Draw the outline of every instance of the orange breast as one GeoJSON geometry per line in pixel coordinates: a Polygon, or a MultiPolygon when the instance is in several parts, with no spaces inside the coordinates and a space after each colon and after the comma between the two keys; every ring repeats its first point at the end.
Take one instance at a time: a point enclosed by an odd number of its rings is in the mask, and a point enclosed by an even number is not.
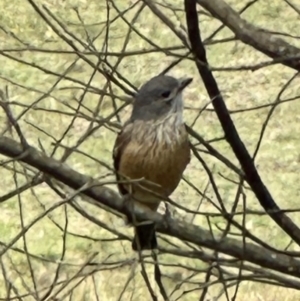
{"type": "MultiPolygon", "coordinates": [[[[184,125],[180,125],[175,129],[169,128],[161,129],[157,128],[157,131],[164,131],[162,132],[156,132],[154,131],[150,133],[148,128],[148,135],[141,139],[142,135],[137,135],[133,132],[128,143],[124,148],[122,154],[119,167],[119,172],[132,179],[138,179],[143,178],[159,185],[159,187],[151,185],[143,184],[143,185],[157,193],[168,196],[175,190],[179,183],[183,172],[190,160],[190,151],[188,137],[184,125]],[[168,130],[168,133],[164,132],[168,130]]],[[[140,193],[139,188],[135,187],[133,190],[134,194],[139,195],[140,193]]],[[[141,127],[135,128],[140,134],[143,129],[141,127]]]]}

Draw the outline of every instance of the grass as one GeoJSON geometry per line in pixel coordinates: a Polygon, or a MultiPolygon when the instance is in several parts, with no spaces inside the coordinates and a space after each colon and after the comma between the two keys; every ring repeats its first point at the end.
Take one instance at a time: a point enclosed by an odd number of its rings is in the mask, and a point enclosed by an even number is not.
{"type": "MultiPolygon", "coordinates": [[[[59,207],[35,224],[26,234],[28,252],[37,257],[31,258],[38,289],[49,286],[52,280],[63,249],[63,231],[56,226],[67,227],[66,252],[58,281],[69,279],[79,271],[82,264],[99,252],[93,260],[99,263],[98,272],[84,279],[74,291],[75,300],[96,300],[95,291],[99,294],[101,300],[117,300],[132,270],[129,260],[134,257],[128,241],[105,242],[101,241],[115,236],[89,221],[69,207],[59,207]],[[110,270],[105,267],[105,261],[114,262],[115,269],[110,270]],[[66,213],[69,221],[66,226],[66,213]]],[[[28,142],[37,147],[43,146],[48,155],[55,149],[53,143],[61,138],[73,119],[74,111],[82,94],[81,85],[73,80],[88,83],[94,70],[83,60],[78,60],[67,74],[73,81],[63,79],[56,85],[57,77],[40,70],[37,66],[62,74],[77,59],[75,54],[21,51],[5,53],[16,58],[30,62],[32,66],[10,59],[0,51],[0,88],[8,84],[12,113],[17,116],[30,107],[19,121],[28,142]]],[[[299,139],[297,129],[300,113],[300,106],[297,100],[279,105],[269,123],[256,161],[256,165],[262,178],[281,208],[298,208],[298,189],[299,139]]],[[[286,82],[295,72],[278,64],[252,73],[248,71],[214,73],[230,110],[244,109],[273,102],[286,82]]],[[[40,48],[56,50],[71,50],[34,11],[28,2],[1,0],[0,10],[6,12],[0,16],[0,27],[11,32],[25,43],[40,48]]],[[[59,197],[43,183],[1,204],[0,232],[1,242],[8,243],[22,230],[20,211],[26,225],[55,203],[60,201],[59,197]]],[[[86,41],[86,33],[73,8],[77,8],[91,38],[99,36],[94,43],[97,50],[102,49],[105,36],[104,24],[107,14],[105,2],[90,0],[74,1],[38,0],[38,4],[45,4],[54,15],[64,22],[69,30],[82,40],[86,41]]],[[[94,161],[93,157],[112,166],[111,153],[116,133],[103,127],[79,146],[80,153],[73,152],[66,162],[79,172],[108,181],[113,178],[110,171],[94,161]]],[[[250,22],[267,29],[297,35],[299,28],[295,13],[280,1],[269,3],[263,2],[256,4],[243,15],[250,22]]],[[[120,74],[136,87],[161,71],[173,61],[173,57],[157,52],[143,55],[125,56],[118,67],[120,74]]],[[[238,41],[207,46],[208,58],[212,67],[219,67],[256,64],[268,58],[238,41]]],[[[26,294],[26,286],[33,290],[26,256],[17,250],[24,248],[24,242],[21,237],[14,245],[14,249],[8,251],[2,260],[7,276],[21,294],[26,294]]],[[[254,151],[269,108],[231,115],[239,132],[250,153],[254,151]]],[[[146,7],[134,25],[154,43],[161,47],[180,46],[180,42],[173,33],[152,14],[146,7]]],[[[297,291],[251,283],[242,283],[237,300],[297,300],[300,295],[297,291]]],[[[208,98],[193,62],[185,60],[170,72],[174,76],[193,75],[194,82],[186,93],[186,106],[190,108],[201,108],[207,103],[208,98]]],[[[248,229],[254,234],[278,248],[283,248],[290,242],[280,229],[267,217],[248,216],[246,223],[248,229]]],[[[212,170],[228,211],[232,205],[237,186],[223,179],[220,174],[237,180],[236,176],[219,162],[208,155],[202,155],[212,170]]],[[[168,292],[190,273],[178,264],[201,268],[206,267],[202,262],[163,254],[161,261],[170,264],[176,262],[176,266],[165,267],[164,272],[170,277],[164,279],[168,292]]],[[[215,114],[205,110],[193,127],[208,140],[223,136],[215,114]]],[[[71,128],[62,140],[62,146],[53,155],[59,160],[64,152],[64,147],[73,147],[91,124],[83,118],[76,118],[71,128]]],[[[108,49],[111,53],[121,51],[129,26],[119,18],[111,24],[108,49]]],[[[190,209],[196,209],[199,202],[198,194],[182,181],[172,198],[185,204],[190,209]]],[[[113,228],[131,236],[133,230],[121,226],[120,220],[111,214],[84,204],[88,212],[113,228]]],[[[126,300],[133,294],[133,300],[149,300],[149,296],[144,282],[138,273],[130,283],[122,300],[126,300]]],[[[186,177],[201,190],[205,188],[207,176],[199,162],[194,158],[185,173],[186,177]]],[[[99,102],[99,95],[89,92],[83,98],[84,108],[79,108],[81,112],[91,117],[99,102]]],[[[1,191],[3,196],[17,187],[12,172],[2,167],[1,191]]],[[[14,48],[25,48],[15,38],[1,30],[0,35],[0,50],[14,48]]],[[[133,51],[151,48],[136,33],[132,33],[126,51],[133,51]]],[[[204,16],[200,26],[204,37],[208,37],[221,24],[204,16]]],[[[113,111],[111,98],[106,96],[100,106],[100,117],[108,117],[113,111]]],[[[217,149],[236,163],[233,154],[225,141],[213,143],[217,149]]],[[[98,89],[104,89],[105,78],[97,72],[90,85],[98,89]]],[[[19,172],[16,179],[18,187],[27,182],[22,164],[15,164],[19,172]]],[[[247,192],[247,208],[260,210],[260,206],[252,193],[247,192]]],[[[299,95],[297,79],[284,94],[283,99],[299,95]]],[[[187,109],[184,116],[190,125],[197,116],[197,110],[187,109]]],[[[179,11],[177,21],[168,10],[162,10],[176,22],[185,24],[184,14],[179,11]]],[[[116,5],[122,11],[135,2],[117,0],[116,5]]],[[[199,290],[183,296],[181,300],[198,300],[199,290]]],[[[200,208],[202,212],[214,212],[213,206],[204,201],[200,208]]],[[[236,9],[243,7],[247,1],[231,0],[230,4],[236,9]]],[[[219,39],[231,36],[229,30],[224,29],[215,37],[219,39]]],[[[138,10],[138,6],[124,15],[131,21],[138,10]]],[[[5,298],[4,281],[0,281],[0,298],[5,298]]],[[[1,112],[1,130],[6,128],[6,116],[1,112]]],[[[176,292],[177,296],[194,285],[186,285],[176,292]]],[[[111,20],[118,14],[112,6],[109,11],[111,20]]],[[[114,85],[113,92],[121,97],[124,93],[114,85]]],[[[121,114],[123,122],[130,111],[127,107],[121,114]]],[[[205,222],[199,215],[194,222],[203,226],[205,222]]],[[[299,225],[299,215],[293,214],[292,219],[299,225]]],[[[91,273],[95,267],[87,266],[84,273],[91,273]]],[[[117,61],[117,57],[108,57],[112,65],[117,61]]],[[[207,193],[216,202],[210,186],[207,193]]],[[[180,6],[182,1],[176,0],[171,5],[180,6]]],[[[212,223],[222,223],[221,218],[215,218],[212,223]]],[[[63,295],[70,289],[70,285],[59,294],[63,295]]],[[[192,217],[181,211],[187,221],[192,217]]],[[[202,276],[196,276],[193,280],[200,281],[202,276]]],[[[298,40],[292,39],[295,45],[299,44],[298,40]]],[[[212,297],[218,291],[211,290],[212,297]]],[[[23,300],[32,300],[31,296],[23,300]]]]}

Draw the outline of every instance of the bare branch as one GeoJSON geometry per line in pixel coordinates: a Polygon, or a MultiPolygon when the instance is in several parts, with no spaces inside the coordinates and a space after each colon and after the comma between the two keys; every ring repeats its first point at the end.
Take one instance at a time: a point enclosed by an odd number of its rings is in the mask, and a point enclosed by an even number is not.
{"type": "MultiPolygon", "coordinates": [[[[296,70],[300,71],[300,49],[288,43],[282,39],[259,28],[241,18],[239,14],[223,0],[196,0],[198,4],[202,6],[234,32],[235,36],[244,43],[249,45],[274,59],[283,59],[282,63],[287,66],[296,70]]],[[[195,6],[194,1],[190,1],[188,5],[195,6]]],[[[187,10],[187,3],[186,8],[187,10]]]]}

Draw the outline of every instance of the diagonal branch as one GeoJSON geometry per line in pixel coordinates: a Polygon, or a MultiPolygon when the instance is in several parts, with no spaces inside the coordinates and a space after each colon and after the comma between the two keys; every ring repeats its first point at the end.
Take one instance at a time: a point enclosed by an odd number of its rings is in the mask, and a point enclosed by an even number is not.
{"type": "MultiPolygon", "coordinates": [[[[291,256],[270,251],[260,246],[249,243],[244,244],[236,239],[228,238],[217,239],[211,232],[200,227],[174,219],[168,218],[166,222],[166,217],[148,210],[143,210],[139,208],[134,208],[134,214],[138,220],[153,220],[157,225],[157,231],[195,244],[204,247],[229,255],[242,260],[248,261],[266,268],[281,272],[285,274],[300,277],[300,260],[297,260],[291,256]]],[[[93,199],[95,203],[106,206],[118,212],[124,213],[123,201],[119,195],[99,182],[74,170],[67,165],[48,156],[32,147],[28,147],[25,151],[21,144],[7,137],[0,137],[0,153],[11,158],[28,164],[53,177],[68,186],[76,190],[84,186],[87,189],[80,191],[85,195],[93,199]]],[[[195,251],[188,254],[189,257],[199,258],[200,252],[195,251]]]]}
{"type": "Polygon", "coordinates": [[[245,20],[223,0],[197,0],[193,1],[188,1],[189,5],[196,6],[195,1],[223,23],[225,25],[233,31],[237,39],[248,45],[249,45],[261,52],[274,59],[283,59],[282,63],[287,66],[296,70],[300,71],[300,49],[269,33],[260,28],[253,25],[245,20]]]}
{"type": "Polygon", "coordinates": [[[300,246],[300,230],[287,215],[281,212],[270,193],[262,181],[253,161],[244,144],[241,140],[228,111],[225,103],[222,97],[216,81],[208,66],[209,66],[206,56],[206,52],[200,35],[198,15],[196,9],[196,2],[193,0],[185,0],[186,19],[187,21],[188,33],[193,53],[196,58],[196,63],[197,67],[213,105],[223,129],[227,141],[230,145],[239,161],[244,172],[247,181],[255,194],[261,205],[276,223],[300,246]]]}

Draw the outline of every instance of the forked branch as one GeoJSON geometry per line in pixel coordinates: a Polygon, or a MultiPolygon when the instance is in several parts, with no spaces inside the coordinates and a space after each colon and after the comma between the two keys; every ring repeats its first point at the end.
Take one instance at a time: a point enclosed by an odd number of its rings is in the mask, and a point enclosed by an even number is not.
{"type": "MultiPolygon", "coordinates": [[[[218,239],[209,231],[197,226],[174,219],[169,218],[168,221],[161,215],[148,210],[142,210],[136,207],[133,212],[138,220],[152,220],[156,222],[158,232],[172,236],[195,244],[199,246],[208,248],[261,266],[267,268],[289,275],[300,277],[300,261],[290,256],[284,254],[280,254],[262,247],[249,243],[244,244],[237,239],[227,238],[218,239]]],[[[21,144],[7,137],[0,137],[0,153],[15,160],[26,163],[44,173],[55,178],[55,179],[76,190],[81,189],[81,193],[93,199],[97,203],[108,207],[115,211],[124,213],[123,201],[117,193],[95,180],[74,170],[67,165],[47,156],[43,153],[32,147],[24,148],[21,144]],[[86,187],[83,191],[82,187],[86,187]]],[[[190,257],[201,257],[202,252],[193,251],[195,252],[188,252],[190,257]]]]}
{"type": "MultiPolygon", "coordinates": [[[[203,81],[216,113],[223,129],[227,141],[230,145],[236,156],[245,174],[245,177],[261,205],[265,210],[278,225],[300,246],[300,230],[292,220],[287,215],[280,211],[280,209],[261,179],[252,159],[243,142],[240,138],[238,133],[232,120],[212,72],[209,68],[209,64],[206,57],[206,52],[201,37],[200,33],[198,15],[196,9],[196,2],[193,0],[185,0],[186,21],[188,29],[188,33],[191,45],[192,51],[196,59],[195,61],[200,75],[203,81]]],[[[226,17],[230,19],[230,12],[226,17]]]]}

